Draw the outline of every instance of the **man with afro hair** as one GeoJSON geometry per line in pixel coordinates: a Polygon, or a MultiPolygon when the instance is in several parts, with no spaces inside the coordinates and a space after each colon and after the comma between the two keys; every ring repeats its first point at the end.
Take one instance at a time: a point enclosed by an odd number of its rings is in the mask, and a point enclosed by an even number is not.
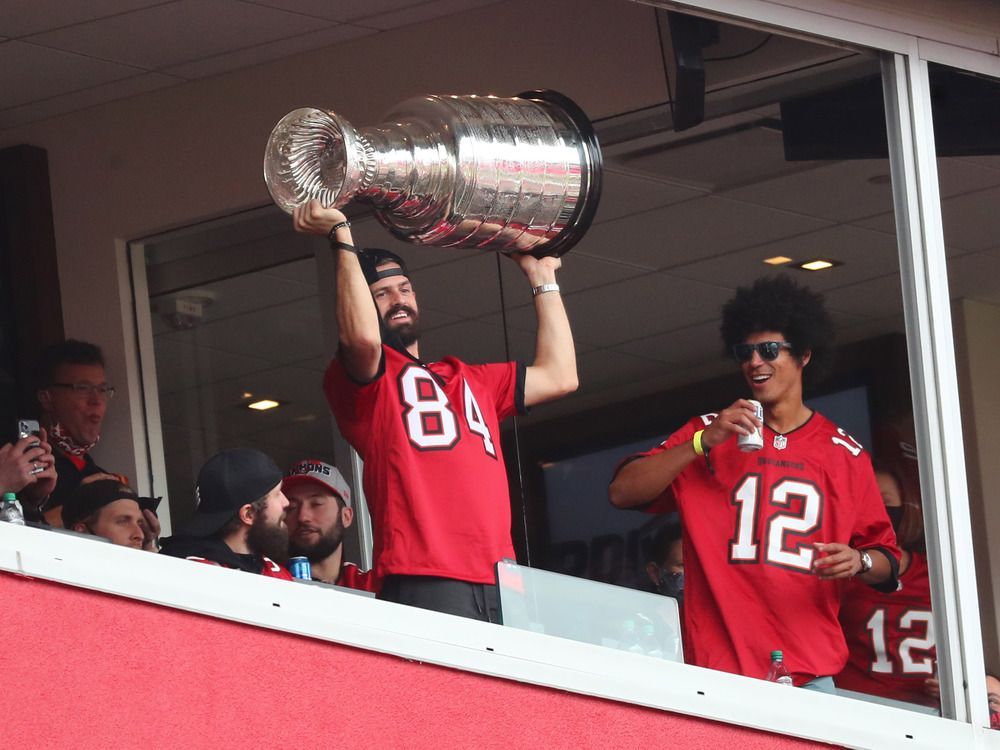
{"type": "Polygon", "coordinates": [[[751,398],[764,406],[762,422],[747,398],[739,398],[718,413],[695,417],[651,451],[628,457],[619,467],[608,491],[615,507],[680,513],[684,532],[686,660],[697,665],[763,679],[768,671],[772,650],[781,650],[795,685],[834,693],[832,677],[841,671],[849,653],[837,617],[844,580],[855,578],[882,591],[896,590],[899,552],[866,451],[852,437],[803,403],[803,376],[827,363],[833,327],[820,295],[781,276],[760,279],[748,288],[740,288],[723,308],[720,332],[727,352],[736,358],[751,398]],[[761,430],[763,448],[742,451],[737,437],[761,430]]]}

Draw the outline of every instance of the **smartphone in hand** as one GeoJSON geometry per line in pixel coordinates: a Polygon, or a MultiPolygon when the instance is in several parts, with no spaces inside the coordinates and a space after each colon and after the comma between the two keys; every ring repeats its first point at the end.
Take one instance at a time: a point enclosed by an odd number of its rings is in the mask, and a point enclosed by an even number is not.
{"type": "MultiPolygon", "coordinates": [[[[39,437],[40,432],[40,426],[38,421],[33,419],[18,419],[18,440],[31,436],[39,437]]],[[[35,440],[28,448],[38,447],[39,441],[35,440]]]]}

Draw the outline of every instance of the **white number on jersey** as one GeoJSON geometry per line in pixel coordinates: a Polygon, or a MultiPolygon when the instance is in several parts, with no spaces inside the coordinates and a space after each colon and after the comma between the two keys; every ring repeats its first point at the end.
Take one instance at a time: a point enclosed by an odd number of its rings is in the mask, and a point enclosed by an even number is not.
{"type": "Polygon", "coordinates": [[[835,444],[839,445],[847,449],[853,456],[857,457],[863,451],[863,446],[840,427],[836,430],[841,437],[831,436],[831,441],[835,444]]]}
{"type": "Polygon", "coordinates": [[[459,437],[456,417],[448,402],[447,396],[432,376],[422,368],[415,366],[409,366],[400,373],[399,380],[400,397],[406,406],[403,415],[410,441],[419,450],[432,450],[451,449],[457,442],[459,437]]]}
{"type": "MultiPolygon", "coordinates": [[[[801,513],[775,512],[767,522],[765,561],[771,563],[807,572],[811,571],[814,549],[807,545],[788,546],[787,534],[804,535],[812,532],[818,527],[822,506],[822,494],[813,483],[791,479],[782,479],[770,490],[768,501],[770,505],[788,507],[793,499],[799,499],[801,503],[801,513]]],[[[761,490],[759,474],[748,474],[741,480],[730,501],[739,508],[735,533],[730,543],[730,562],[758,562],[758,540],[755,539],[761,490]]]]}
{"type": "Polygon", "coordinates": [[[905,637],[900,640],[898,650],[899,664],[894,664],[888,652],[887,637],[886,608],[877,608],[865,624],[871,635],[873,658],[870,668],[871,673],[913,675],[922,674],[933,675],[933,659],[929,652],[935,645],[931,611],[908,609],[901,614],[896,629],[900,634],[910,631],[917,631],[917,635],[905,637]]]}
{"type": "MultiPolygon", "coordinates": [[[[404,423],[411,443],[420,450],[447,450],[453,448],[460,438],[457,418],[448,400],[447,395],[434,378],[424,369],[415,365],[409,365],[399,374],[399,393],[404,405],[404,423]]],[[[469,431],[482,437],[485,452],[493,458],[497,457],[495,445],[481,410],[467,382],[463,379],[462,385],[465,415],[469,431]]]]}
{"type": "Polygon", "coordinates": [[[467,382],[463,378],[463,385],[465,408],[465,413],[469,430],[482,438],[485,452],[492,457],[497,458],[496,450],[487,425],[477,402],[467,382]]]}

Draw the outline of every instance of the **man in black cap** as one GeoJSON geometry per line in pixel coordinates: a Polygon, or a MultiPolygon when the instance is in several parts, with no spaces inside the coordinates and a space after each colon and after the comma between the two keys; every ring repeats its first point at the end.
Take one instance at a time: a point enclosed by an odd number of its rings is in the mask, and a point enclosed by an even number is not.
{"type": "Polygon", "coordinates": [[[129,487],[114,479],[100,479],[79,485],[63,504],[61,511],[63,527],[78,532],[102,537],[115,544],[154,552],[158,550],[156,537],[159,527],[155,514],[156,500],[141,497],[129,487]]]}
{"type": "Polygon", "coordinates": [[[164,544],[164,554],[283,579],[293,579],[288,571],[274,560],[287,557],[288,531],[285,521],[285,512],[289,502],[281,490],[282,472],[268,456],[257,450],[240,448],[225,450],[211,458],[200,470],[196,490],[197,509],[194,518],[174,537],[164,544]]]}
{"type": "Polygon", "coordinates": [[[403,259],[387,250],[355,248],[345,214],[314,201],[294,209],[295,230],[328,236],[336,253],[339,350],[326,371],[324,390],[341,432],[364,460],[363,487],[372,510],[376,573],[383,581],[379,598],[476,619],[497,621],[496,562],[513,556],[509,485],[500,444],[500,422],[535,405],[567,395],[578,387],[574,343],[556,276],[562,260],[519,253],[512,254],[531,288],[538,325],[534,361],[470,364],[449,356],[436,361],[420,359],[420,306],[403,259]]]}

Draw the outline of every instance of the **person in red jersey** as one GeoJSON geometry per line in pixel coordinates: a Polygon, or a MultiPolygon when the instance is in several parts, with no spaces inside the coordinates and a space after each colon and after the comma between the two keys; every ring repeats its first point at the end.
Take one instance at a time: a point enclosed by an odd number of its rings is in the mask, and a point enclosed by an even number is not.
{"type": "Polygon", "coordinates": [[[514,254],[532,289],[538,325],[534,363],[527,367],[517,362],[471,365],[450,356],[435,362],[421,360],[418,345],[420,314],[415,292],[402,259],[386,250],[355,250],[348,222],[340,211],[312,202],[295,210],[293,220],[296,231],[328,235],[337,255],[337,314],[340,344],[323,380],[325,393],[342,433],[365,461],[363,488],[372,508],[376,570],[383,581],[380,598],[487,621],[496,619],[495,563],[515,556],[510,535],[511,517],[507,475],[500,447],[500,421],[531,406],[568,394],[577,387],[575,352],[569,324],[556,281],[559,258],[514,254]]]}
{"type": "Polygon", "coordinates": [[[840,672],[847,658],[847,647],[838,619],[842,585],[852,577],[887,591],[895,590],[899,551],[866,453],[851,436],[803,403],[803,376],[808,366],[821,368],[830,350],[832,323],[819,295],[783,276],[760,279],[750,288],[740,288],[723,309],[721,331],[726,350],[736,357],[751,398],[763,404],[763,423],[747,399],[738,399],[719,413],[695,417],[653,450],[626,459],[617,470],[608,492],[614,506],[661,512],[679,511],[684,531],[686,660],[697,665],[763,679],[767,673],[772,649],[781,649],[795,684],[834,693],[832,676],[840,672]],[[763,447],[755,451],[741,451],[737,437],[762,431],[763,447]]]}
{"type": "Polygon", "coordinates": [[[194,516],[176,536],[163,540],[162,554],[293,581],[289,572],[275,560],[286,559],[288,546],[288,530],[284,519],[288,501],[281,489],[282,475],[276,464],[266,455],[254,449],[227,449],[209,459],[200,470],[196,487],[197,508],[194,516]]]}
{"type": "Polygon", "coordinates": [[[935,689],[928,690],[927,680],[933,678],[936,655],[927,560],[923,547],[922,511],[919,503],[903,497],[902,483],[894,472],[878,466],[875,477],[902,551],[899,567],[899,584],[896,592],[886,593],[853,582],[845,592],[840,618],[850,651],[848,662],[835,680],[837,687],[845,689],[938,708],[939,700],[935,689]]]}
{"type": "Polygon", "coordinates": [[[349,485],[336,467],[318,460],[304,460],[296,463],[287,472],[282,484],[282,490],[290,502],[285,518],[289,532],[289,557],[303,556],[310,560],[312,579],[354,589],[377,592],[379,581],[373,571],[362,571],[353,563],[343,560],[343,532],[353,524],[354,514],[349,485]]]}

